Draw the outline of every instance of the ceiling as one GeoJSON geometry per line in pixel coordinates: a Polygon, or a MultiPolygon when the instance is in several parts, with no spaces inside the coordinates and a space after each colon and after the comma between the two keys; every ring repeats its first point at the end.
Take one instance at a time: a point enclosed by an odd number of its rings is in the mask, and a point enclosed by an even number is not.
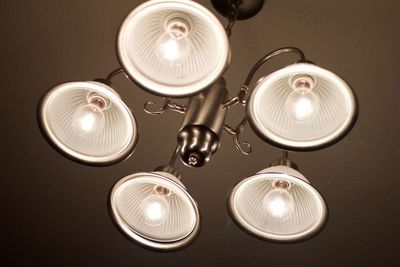
{"type": "MultiPolygon", "coordinates": [[[[278,150],[264,143],[247,127],[242,137],[253,144],[254,152],[249,156],[242,155],[234,147],[231,136],[223,134],[221,146],[209,164],[200,169],[180,168],[184,183],[199,205],[202,213],[202,228],[199,238],[187,250],[171,253],[157,253],[145,250],[125,238],[112,223],[107,208],[107,197],[112,185],[119,179],[134,172],[149,171],[168,162],[176,144],[176,133],[182,120],[182,114],[168,112],[159,116],[149,116],[141,108],[147,100],[160,101],[157,97],[144,92],[120,75],[115,81],[116,89],[135,115],[139,124],[140,140],[135,152],[128,160],[110,167],[89,167],[67,160],[50,147],[40,133],[36,121],[36,108],[41,95],[54,85],[62,82],[103,77],[119,66],[115,52],[115,41],[119,25],[128,12],[143,1],[132,0],[38,1],[0,1],[0,56],[3,102],[0,107],[2,112],[2,178],[0,182],[2,209],[1,217],[3,250],[1,260],[4,265],[105,266],[292,266],[399,266],[400,195],[397,191],[400,186],[400,165],[398,161],[400,145],[399,103],[400,37],[400,1],[328,0],[324,1],[306,0],[287,1],[269,0],[260,14],[253,19],[236,23],[231,37],[232,59],[230,67],[225,75],[232,95],[236,93],[252,65],[267,52],[283,46],[295,46],[301,48],[309,59],[341,76],[351,84],[359,98],[360,110],[358,121],[351,133],[339,143],[321,151],[289,154],[302,172],[326,199],[329,207],[329,222],[321,233],[308,241],[287,245],[264,242],[242,233],[229,219],[225,204],[226,194],[236,182],[261,170],[281,154],[278,150]]],[[[259,71],[259,77],[291,62],[294,58],[284,55],[259,71]]],[[[244,111],[236,106],[228,116],[228,124],[238,124],[244,111]]],[[[208,0],[199,2],[212,9],[208,0]]]]}

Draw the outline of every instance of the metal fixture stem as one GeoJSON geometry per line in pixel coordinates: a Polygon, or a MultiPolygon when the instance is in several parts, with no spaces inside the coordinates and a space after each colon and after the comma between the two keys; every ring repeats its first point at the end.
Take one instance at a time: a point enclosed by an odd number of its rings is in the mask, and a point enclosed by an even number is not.
{"type": "Polygon", "coordinates": [[[169,164],[167,165],[160,166],[155,169],[155,171],[166,172],[167,172],[173,175],[180,180],[181,180],[181,176],[178,171],[177,168],[177,160],[180,150],[180,145],[178,144],[171,157],[169,164]]]}
{"type": "MultiPolygon", "coordinates": [[[[293,169],[298,170],[299,170],[298,166],[294,162],[290,160],[284,155],[284,157],[278,159],[271,163],[270,166],[287,166],[293,169]]],[[[286,152],[288,151],[284,151],[284,153],[286,152]]]]}
{"type": "Polygon", "coordinates": [[[221,77],[216,83],[202,93],[190,98],[182,125],[177,137],[180,147],[180,154],[183,162],[190,167],[200,167],[209,161],[211,154],[215,153],[219,146],[220,136],[224,126],[225,118],[227,111],[222,104],[225,100],[228,92],[226,88],[226,81],[221,77]]]}
{"type": "Polygon", "coordinates": [[[189,101],[186,112],[185,117],[182,124],[181,130],[187,126],[192,125],[203,126],[209,129],[217,135],[219,136],[223,128],[223,124],[225,119],[226,111],[221,104],[225,101],[228,92],[226,88],[226,81],[222,78],[213,85],[202,93],[198,95],[192,97],[189,101]]]}
{"type": "Polygon", "coordinates": [[[178,144],[176,147],[176,148],[172,156],[171,157],[169,164],[171,166],[175,168],[176,168],[177,159],[179,154],[180,149],[180,145],[178,144]]]}

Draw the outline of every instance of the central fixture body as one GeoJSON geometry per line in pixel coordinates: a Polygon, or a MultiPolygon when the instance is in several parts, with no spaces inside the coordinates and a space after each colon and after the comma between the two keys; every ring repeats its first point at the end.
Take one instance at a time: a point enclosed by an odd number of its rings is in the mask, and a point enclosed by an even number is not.
{"type": "Polygon", "coordinates": [[[230,49],[228,39],[235,21],[250,18],[257,14],[264,4],[264,0],[211,0],[217,11],[228,19],[227,27],[223,27],[217,18],[203,6],[191,0],[149,0],[138,6],[125,18],[118,32],[117,45],[117,54],[122,67],[110,73],[106,78],[85,82],[67,82],[51,88],[42,98],[38,107],[38,121],[43,134],[53,147],[68,157],[81,163],[93,165],[111,165],[128,158],[135,148],[138,138],[138,128],[133,114],[114,89],[112,81],[117,74],[123,73],[143,89],[153,94],[164,97],[160,107],[150,101],[144,105],[144,110],[151,115],[159,115],[168,110],[184,114],[183,122],[177,134],[177,145],[169,163],[151,172],[140,172],[126,176],[115,183],[109,195],[109,208],[112,219],[123,234],[140,245],[150,249],[165,251],[181,249],[192,243],[198,235],[201,227],[200,212],[196,203],[183,184],[177,169],[178,157],[188,167],[200,167],[206,164],[219,147],[222,130],[232,135],[236,149],[248,156],[253,148],[248,142],[241,140],[240,136],[248,122],[257,135],[265,141],[283,150],[283,157],[267,168],[237,183],[228,195],[227,206],[229,214],[238,226],[248,233],[260,239],[277,242],[293,242],[308,239],[320,231],[326,223],[328,211],[323,197],[298,170],[297,166],[288,159],[288,151],[309,151],[323,148],[338,142],[350,131],[356,120],[358,108],[357,100],[350,86],[339,76],[308,61],[300,49],[292,47],[281,48],[267,54],[254,64],[236,95],[229,98],[226,81],[222,76],[228,67],[230,58],[230,49]],[[252,81],[257,71],[272,58],[285,53],[293,53],[299,57],[294,63],[263,77],[254,85],[252,81]],[[235,128],[225,123],[228,109],[239,104],[245,108],[245,116],[235,128]],[[190,97],[186,105],[172,102],[171,98],[190,97]]]}
{"type": "Polygon", "coordinates": [[[215,153],[218,149],[220,136],[225,122],[226,110],[222,104],[226,100],[228,93],[225,80],[222,78],[211,87],[204,92],[191,98],[187,106],[186,112],[181,129],[178,134],[178,143],[181,150],[180,153],[182,159],[184,163],[192,167],[198,167],[202,166],[209,161],[211,154],[215,153]]]}

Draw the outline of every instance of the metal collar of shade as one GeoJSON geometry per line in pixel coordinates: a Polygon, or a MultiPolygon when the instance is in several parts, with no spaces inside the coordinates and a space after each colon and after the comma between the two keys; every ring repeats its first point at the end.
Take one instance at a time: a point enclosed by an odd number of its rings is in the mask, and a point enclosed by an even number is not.
{"type": "MultiPolygon", "coordinates": [[[[200,231],[201,225],[201,219],[199,210],[197,204],[187,191],[183,184],[177,178],[170,174],[165,172],[145,172],[143,173],[136,173],[125,177],[119,180],[113,187],[110,193],[109,200],[110,211],[115,223],[124,234],[130,239],[145,247],[160,251],[168,251],[181,249],[191,244],[197,237],[200,231]],[[161,229],[154,228],[152,232],[150,227],[147,232],[141,231],[143,224],[135,225],[131,225],[129,216],[133,216],[132,211],[138,209],[134,206],[129,206],[124,199],[126,198],[127,190],[131,189],[131,194],[134,193],[133,189],[137,186],[147,185],[152,186],[161,186],[168,189],[171,193],[176,195],[184,204],[188,210],[186,214],[191,218],[187,218],[189,223],[184,225],[187,229],[174,237],[168,235],[167,229],[163,228],[161,232],[164,236],[154,236],[153,233],[161,229]]],[[[182,219],[183,213],[179,216],[172,216],[173,219],[182,219]]]]}
{"type": "Polygon", "coordinates": [[[296,63],[276,71],[259,80],[251,94],[247,102],[247,114],[250,124],[257,135],[267,142],[273,145],[286,150],[303,151],[317,150],[335,143],[344,137],[352,128],[357,118],[358,108],[357,100],[351,88],[345,81],[335,74],[327,70],[310,63],[296,63]],[[284,104],[283,100],[288,93],[287,91],[291,89],[288,82],[291,77],[298,74],[312,75],[316,80],[316,87],[312,90],[319,94],[321,105],[321,114],[326,114],[325,118],[321,116],[307,123],[296,123],[284,114],[284,104]],[[324,131],[313,133],[313,128],[318,129],[316,126],[319,122],[324,131]],[[296,136],[296,132],[302,131],[302,135],[296,136]]]}
{"type": "Polygon", "coordinates": [[[176,0],[172,1],[158,0],[152,0],[144,3],[133,10],[125,19],[120,27],[117,42],[117,51],[119,60],[127,75],[144,89],[154,94],[162,96],[183,97],[194,95],[211,85],[214,81],[218,79],[226,68],[230,59],[230,52],[229,43],[224,28],[216,17],[207,9],[194,1],[176,0]],[[154,46],[158,37],[163,33],[163,26],[171,16],[188,20],[190,31],[187,38],[193,38],[195,46],[191,48],[194,54],[179,67],[164,66],[157,58],[154,52],[154,46]]]}
{"type": "MultiPolygon", "coordinates": [[[[307,179],[299,172],[286,166],[275,166],[264,169],[255,175],[244,179],[235,185],[229,193],[227,199],[227,207],[229,215],[240,228],[251,235],[260,239],[276,242],[296,242],[308,239],[312,237],[320,231],[325,226],[328,216],[328,209],[324,199],[315,188],[311,186],[307,179]],[[275,180],[283,180],[288,182],[292,185],[303,191],[302,195],[307,194],[314,206],[314,211],[307,210],[306,206],[297,209],[310,213],[314,212],[315,216],[305,218],[311,220],[301,228],[294,230],[285,232],[285,231],[278,232],[275,230],[263,228],[254,221],[244,214],[238,205],[239,200],[242,196],[243,192],[254,186],[258,190],[258,186],[264,183],[271,183],[275,180]]],[[[295,206],[299,206],[300,203],[295,202],[295,206]]],[[[262,210],[257,216],[262,216],[262,210]]],[[[280,224],[284,225],[288,222],[283,222],[280,224]]],[[[262,203],[256,203],[256,205],[262,205],[262,203]]]]}
{"type": "MultiPolygon", "coordinates": [[[[92,165],[110,165],[122,161],[131,155],[135,148],[138,138],[138,130],[136,122],[131,112],[115,91],[110,87],[100,82],[87,81],[89,82],[69,82],[60,84],[50,89],[42,98],[38,107],[38,119],[40,128],[43,134],[52,146],[58,151],[64,155],[80,163],[92,165]],[[81,102],[83,106],[88,92],[94,92],[108,99],[112,107],[105,112],[115,111],[114,118],[117,113],[120,118],[125,132],[120,139],[116,140],[115,147],[106,151],[98,152],[85,152],[81,151],[71,143],[66,142],[63,130],[54,126],[54,122],[50,116],[63,116],[63,112],[68,112],[68,106],[62,106],[81,102]]],[[[115,122],[108,126],[106,121],[106,127],[115,127],[115,122]]],[[[63,117],[72,120],[71,115],[63,117]]],[[[66,121],[69,126],[72,121],[66,121]]]]}

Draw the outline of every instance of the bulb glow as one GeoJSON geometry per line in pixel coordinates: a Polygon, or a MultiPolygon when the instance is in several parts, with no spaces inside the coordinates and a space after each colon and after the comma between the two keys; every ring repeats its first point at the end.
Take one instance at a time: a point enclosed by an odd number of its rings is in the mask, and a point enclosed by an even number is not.
{"type": "Polygon", "coordinates": [[[313,91],[315,87],[315,78],[309,75],[304,74],[293,75],[289,80],[289,85],[293,90],[286,99],[285,104],[285,109],[287,114],[298,122],[302,122],[310,120],[318,113],[319,107],[319,99],[313,91]]]}
{"type": "Polygon", "coordinates": [[[156,53],[159,58],[160,59],[165,62],[172,66],[176,66],[180,65],[187,59],[190,54],[191,50],[190,42],[187,37],[188,31],[188,27],[186,23],[180,20],[174,20],[167,24],[165,32],[160,36],[156,42],[156,53]]]}
{"type": "Polygon", "coordinates": [[[319,107],[319,100],[317,96],[312,92],[294,91],[290,93],[285,102],[285,107],[286,113],[297,121],[301,122],[305,121],[310,120],[318,113],[319,107]]]}
{"type": "Polygon", "coordinates": [[[73,127],[78,134],[84,137],[89,138],[94,136],[100,133],[103,129],[105,125],[105,117],[102,109],[95,105],[91,104],[87,104],[77,109],[72,118],[72,123],[73,127]]]}
{"type": "Polygon", "coordinates": [[[141,204],[141,208],[142,214],[144,218],[145,223],[150,226],[158,226],[163,224],[166,220],[168,216],[169,210],[169,205],[166,199],[163,197],[159,195],[153,194],[155,195],[151,195],[143,200],[141,204]]]}
{"type": "Polygon", "coordinates": [[[272,221],[279,222],[287,220],[293,212],[294,208],[294,202],[293,198],[287,190],[278,188],[275,188],[266,194],[263,200],[263,209],[266,216],[272,221]]]}

